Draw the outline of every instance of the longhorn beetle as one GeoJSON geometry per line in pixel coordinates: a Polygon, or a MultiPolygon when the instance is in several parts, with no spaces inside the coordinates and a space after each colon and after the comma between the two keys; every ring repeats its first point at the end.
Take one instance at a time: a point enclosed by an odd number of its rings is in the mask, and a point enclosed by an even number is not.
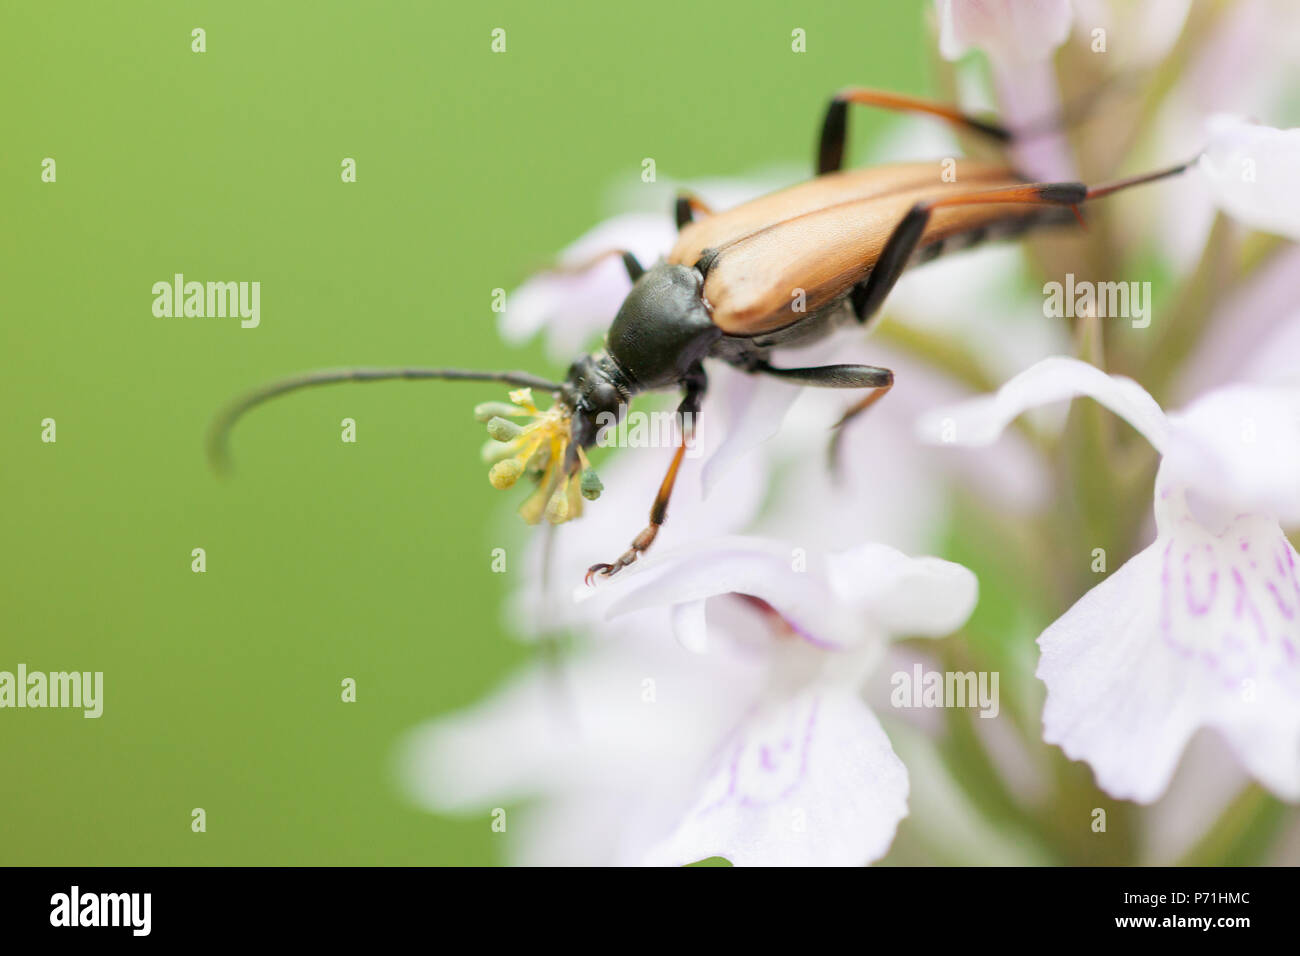
{"type": "Polygon", "coordinates": [[[490,372],[429,368],[338,369],[313,372],[274,382],[237,400],[215,420],[209,450],[218,465],[224,460],[228,432],[240,415],[269,399],[300,388],[345,381],[432,379],[495,382],[516,386],[511,405],[491,402],[478,408],[493,437],[503,443],[489,476],[495,487],[509,487],[524,473],[536,480],[537,488],[521,510],[526,520],[559,523],[581,514],[582,498],[597,498],[600,484],[584,454],[597,439],[598,426],[639,392],[681,387],[679,442],[652,505],[648,524],[618,559],[590,567],[585,580],[617,573],[650,547],[665,519],[671,493],[706,390],[705,358],[716,359],[748,372],[811,386],[870,390],[840,420],[839,427],[880,399],[893,385],[891,370],[861,364],[779,369],[768,362],[773,348],[806,346],[846,323],[867,326],[905,269],[953,250],[1080,217],[1078,206],[1123,189],[1179,174],[1192,162],[1100,186],[1071,182],[1028,183],[1007,164],[958,160],[955,181],[942,181],[933,163],[904,163],[850,171],[841,169],[850,104],[929,114],[1007,146],[1016,138],[1011,130],[939,103],[877,90],[850,88],[833,96],[823,122],[815,179],[715,214],[694,197],[677,198],[678,240],[666,258],[647,270],[628,251],[618,250],[633,285],[611,324],[602,349],[575,360],[562,383],[517,371],[490,372]],[[553,393],[553,406],[541,412],[532,403],[531,388],[553,393]],[[790,290],[805,289],[804,309],[796,312],[790,290]],[[507,419],[523,416],[533,419],[523,427],[507,419]]]}

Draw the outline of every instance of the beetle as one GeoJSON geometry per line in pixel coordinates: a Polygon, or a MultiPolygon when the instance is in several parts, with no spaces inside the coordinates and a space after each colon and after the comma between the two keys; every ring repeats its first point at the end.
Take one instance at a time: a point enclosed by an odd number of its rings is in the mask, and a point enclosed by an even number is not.
{"type": "Polygon", "coordinates": [[[562,383],[519,371],[488,372],[430,368],[339,369],[313,372],[272,383],[237,400],[214,423],[210,451],[218,464],[224,459],[228,432],[239,417],[261,402],[300,388],[346,381],[429,379],[497,382],[518,387],[512,406],[482,405],[491,435],[505,444],[489,476],[496,487],[507,487],[527,472],[537,481],[537,490],[524,506],[526,520],[559,523],[581,513],[581,497],[596,498],[600,488],[584,452],[596,442],[599,426],[640,392],[681,388],[678,444],[651,508],[648,524],[615,561],[591,565],[585,579],[612,576],[651,547],[665,519],[671,494],[707,388],[705,359],[720,360],[742,370],[809,386],[868,390],[837,423],[839,428],[877,402],[893,385],[893,372],[883,367],[844,364],[802,368],[774,367],[769,360],[773,349],[809,345],[844,324],[868,327],[905,268],[988,239],[1010,237],[1036,227],[1082,219],[1078,206],[1127,188],[1177,175],[1195,160],[1101,186],[1072,182],[1029,183],[1007,163],[956,160],[955,175],[941,176],[934,162],[904,163],[852,170],[842,168],[850,105],[864,105],[931,115],[1007,146],[1017,137],[1010,129],[940,103],[879,90],[851,87],[832,97],[822,124],[814,179],[716,214],[691,195],[676,200],[677,242],[665,258],[646,270],[630,252],[616,249],[633,284],[608,330],[603,347],[574,361],[562,383]],[[551,393],[555,403],[543,413],[532,404],[531,388],[551,393]],[[521,415],[533,418],[524,428],[508,420],[521,415]]]}

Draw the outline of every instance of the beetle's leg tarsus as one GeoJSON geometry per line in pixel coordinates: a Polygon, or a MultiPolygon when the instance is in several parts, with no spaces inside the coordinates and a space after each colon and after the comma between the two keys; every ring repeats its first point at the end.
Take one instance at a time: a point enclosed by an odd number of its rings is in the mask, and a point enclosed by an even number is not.
{"type": "Polygon", "coordinates": [[[898,111],[930,114],[958,127],[974,131],[1004,143],[1010,142],[1014,136],[1011,131],[996,123],[971,116],[950,105],[920,98],[879,90],[864,88],[847,88],[836,93],[828,106],[819,140],[817,159],[817,175],[839,171],[843,166],[843,155],[847,132],[847,114],[849,104],[867,105],[898,111]]]}
{"type": "Polygon", "coordinates": [[[887,394],[893,386],[891,373],[891,382],[878,387],[848,408],[841,417],[832,427],[832,435],[828,447],[828,461],[833,477],[840,476],[840,449],[845,427],[854,419],[864,413],[887,394]]]}
{"type": "MultiPolygon", "coordinates": [[[[652,545],[662,523],[662,518],[656,523],[652,517],[651,523],[636,536],[631,545],[614,563],[599,563],[589,567],[583,579],[588,586],[593,585],[593,576],[609,577],[631,564],[652,545]]],[[[679,456],[675,454],[674,465],[670,471],[674,478],[679,456]]]]}
{"type": "Polygon", "coordinates": [[[594,564],[587,570],[584,580],[590,587],[595,576],[609,577],[635,562],[639,556],[650,548],[666,518],[668,505],[687,447],[694,437],[695,425],[707,383],[702,366],[697,368],[685,379],[686,393],[678,409],[680,428],[679,441],[668,470],[660,486],[650,512],[649,523],[633,540],[629,548],[615,562],[594,564]]]}
{"type": "Polygon", "coordinates": [[[678,445],[669,468],[662,482],[651,510],[649,523],[633,540],[629,548],[612,563],[600,563],[593,565],[587,570],[584,580],[588,586],[592,585],[594,575],[609,577],[631,564],[652,545],[666,517],[667,507],[686,448],[685,435],[683,441],[678,445]]]}
{"type": "Polygon", "coordinates": [[[674,206],[675,223],[679,231],[696,220],[697,216],[708,216],[713,215],[713,210],[698,197],[686,191],[681,191],[677,197],[674,206]]]}

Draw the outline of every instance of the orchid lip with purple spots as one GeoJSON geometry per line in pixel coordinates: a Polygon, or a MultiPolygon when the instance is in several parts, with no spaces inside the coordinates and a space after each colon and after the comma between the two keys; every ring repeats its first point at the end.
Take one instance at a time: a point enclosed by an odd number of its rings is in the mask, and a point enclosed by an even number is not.
{"type": "Polygon", "coordinates": [[[1047,687],[1043,738],[1092,765],[1100,785],[1114,796],[1150,803],[1166,790],[1183,749],[1197,731],[1208,727],[1225,738],[1247,770],[1281,797],[1300,800],[1300,633],[1297,555],[1280,526],[1300,518],[1300,388],[1236,385],[1208,392],[1179,414],[1165,415],[1139,386],[1073,359],[1051,358],[1030,367],[993,394],[934,411],[917,424],[921,436],[935,443],[988,444],[1018,415],[1038,405],[1089,395],[1132,423],[1163,456],[1155,487],[1156,540],[1085,595],[1038,638],[1042,656],[1037,674],[1047,687]]]}

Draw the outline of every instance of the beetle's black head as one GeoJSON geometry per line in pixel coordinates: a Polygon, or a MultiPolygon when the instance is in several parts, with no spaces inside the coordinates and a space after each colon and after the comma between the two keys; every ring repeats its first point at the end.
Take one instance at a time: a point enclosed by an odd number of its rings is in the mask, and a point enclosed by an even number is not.
{"type": "Polygon", "coordinates": [[[605,348],[572,363],[558,399],[573,411],[573,445],[584,448],[592,445],[601,426],[617,416],[620,408],[637,392],[674,385],[682,381],[721,333],[710,319],[702,297],[703,276],[693,268],[661,262],[643,274],[632,286],[608,331],[605,348]]]}
{"type": "Polygon", "coordinates": [[[633,389],[626,375],[610,355],[604,350],[577,359],[571,366],[559,394],[559,402],[571,409],[572,419],[571,433],[574,446],[583,449],[594,444],[599,428],[607,422],[618,417],[619,409],[630,400],[633,389]]]}
{"type": "MultiPolygon", "coordinates": [[[[671,386],[685,380],[722,333],[712,322],[702,296],[703,276],[691,267],[660,263],[640,276],[622,304],[607,334],[605,348],[574,361],[550,408],[538,411],[527,388],[511,393],[512,406],[503,407],[489,422],[489,433],[505,446],[493,451],[492,484],[509,488],[521,475],[533,478],[539,486],[520,511],[532,523],[543,518],[557,524],[581,513],[581,498],[595,498],[601,488],[583,452],[595,443],[602,429],[619,421],[621,409],[640,391],[671,386]],[[521,427],[503,417],[532,419],[521,427]]],[[[483,416],[490,416],[495,409],[484,405],[483,416]]]]}

